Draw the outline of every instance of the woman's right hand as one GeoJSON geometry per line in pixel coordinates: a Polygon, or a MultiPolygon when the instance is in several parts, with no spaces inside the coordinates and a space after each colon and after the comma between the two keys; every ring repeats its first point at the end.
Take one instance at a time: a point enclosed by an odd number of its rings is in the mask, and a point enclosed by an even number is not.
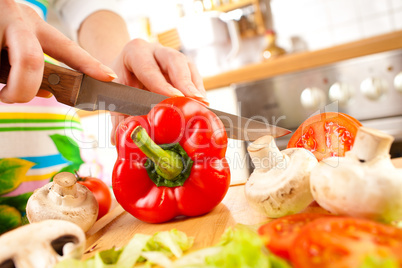
{"type": "Polygon", "coordinates": [[[80,71],[96,79],[104,81],[111,81],[116,78],[116,74],[108,67],[102,64],[97,60],[91,56],[76,43],[69,39],[56,29],[47,23],[30,7],[26,5],[17,3],[13,0],[0,0],[0,39],[1,49],[7,49],[11,69],[6,86],[1,89],[0,94],[0,101],[7,103],[16,103],[27,102],[31,100],[36,96],[45,96],[50,94],[46,91],[39,90],[43,78],[44,60],[44,53],[64,63],[72,68],[80,71]]]}

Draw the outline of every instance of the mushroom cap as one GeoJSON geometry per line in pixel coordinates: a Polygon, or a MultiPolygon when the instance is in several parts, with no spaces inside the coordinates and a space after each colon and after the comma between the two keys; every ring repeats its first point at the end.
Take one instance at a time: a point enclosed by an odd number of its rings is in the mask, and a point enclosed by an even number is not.
{"type": "Polygon", "coordinates": [[[99,208],[96,199],[90,190],[82,184],[75,184],[76,191],[74,195],[66,194],[68,195],[62,195],[52,190],[53,184],[53,181],[36,190],[28,200],[26,210],[28,219],[31,223],[49,219],[55,219],[66,220],[74,223],[81,227],[86,232],[92,227],[96,220],[99,208]]]}
{"type": "Polygon", "coordinates": [[[10,267],[25,268],[23,267],[38,268],[53,268],[56,263],[66,258],[81,258],[83,254],[86,240],[83,230],[75,224],[67,221],[59,220],[46,220],[41,222],[25,225],[4,234],[0,237],[0,245],[4,245],[0,251],[0,264],[9,263],[10,267]]]}
{"type": "Polygon", "coordinates": [[[252,207],[271,218],[276,218],[291,214],[298,213],[307,207],[313,200],[310,190],[309,176],[311,171],[317,163],[317,160],[313,154],[304,148],[290,148],[281,151],[284,156],[284,160],[268,171],[262,172],[254,171],[245,185],[245,191],[247,199],[252,207]]]}
{"type": "Polygon", "coordinates": [[[361,217],[385,222],[389,222],[402,219],[402,170],[387,164],[380,165],[379,163],[384,161],[383,157],[374,162],[373,161],[362,163],[355,157],[348,156],[346,157],[333,157],[323,160],[315,167],[311,173],[310,182],[311,191],[314,198],[320,206],[334,214],[361,217]]]}

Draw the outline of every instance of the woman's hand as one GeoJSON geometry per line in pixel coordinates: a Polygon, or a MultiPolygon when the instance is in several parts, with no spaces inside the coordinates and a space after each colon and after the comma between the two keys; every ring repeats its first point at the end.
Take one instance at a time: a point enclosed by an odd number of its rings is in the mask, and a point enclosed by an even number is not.
{"type": "Polygon", "coordinates": [[[141,39],[134,39],[127,44],[112,65],[112,69],[119,74],[118,82],[167,96],[188,96],[205,102],[206,95],[202,79],[194,65],[189,61],[185,55],[174,49],[163,46],[157,43],[150,43],[141,39]]]}
{"type": "Polygon", "coordinates": [[[1,49],[7,49],[11,68],[7,84],[0,92],[0,100],[7,103],[20,102],[28,102],[36,96],[48,96],[50,92],[44,91],[38,91],[42,81],[44,65],[44,53],[96,79],[104,81],[110,81],[116,78],[116,74],[110,69],[91,56],[77,44],[66,37],[61,33],[41,19],[37,13],[30,7],[23,4],[18,4],[13,0],[0,0],[0,7],[1,12],[0,21],[0,39],[1,49]]]}
{"type": "MultiPolygon", "coordinates": [[[[202,78],[193,64],[189,61],[185,55],[174,49],[163,46],[157,43],[150,43],[140,39],[134,39],[127,44],[119,55],[111,65],[112,69],[118,74],[118,78],[116,82],[168,96],[188,96],[200,101],[208,105],[206,98],[206,93],[203,84],[202,78]]],[[[113,128],[111,137],[113,145],[115,141],[115,130],[117,126],[126,116],[116,113],[112,113],[112,118],[113,128]]]]}

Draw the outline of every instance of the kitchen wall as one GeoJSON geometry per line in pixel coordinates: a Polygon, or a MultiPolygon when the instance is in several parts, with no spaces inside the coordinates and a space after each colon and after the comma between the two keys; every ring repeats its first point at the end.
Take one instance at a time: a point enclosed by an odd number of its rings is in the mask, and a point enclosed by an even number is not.
{"type": "MultiPolygon", "coordinates": [[[[274,27],[278,35],[278,43],[289,51],[304,49],[315,50],[365,38],[380,34],[402,29],[402,0],[271,0],[271,7],[274,27]]],[[[178,21],[178,13],[176,7],[177,0],[150,0],[146,1],[126,0],[119,0],[122,7],[122,11],[133,29],[138,28],[138,16],[149,16],[154,33],[159,33],[175,27],[178,21]]],[[[132,31],[134,37],[141,31],[132,31]]]]}
{"type": "Polygon", "coordinates": [[[271,6],[273,17],[274,27],[278,34],[278,42],[288,50],[292,50],[292,39],[295,43],[298,40],[305,42],[309,50],[315,50],[365,38],[402,29],[402,0],[271,0],[271,6]]]}
{"type": "MultiPolygon", "coordinates": [[[[402,29],[402,0],[270,0],[273,19],[273,24],[278,36],[278,43],[289,51],[298,50],[305,48],[312,50],[323,48],[369,37],[380,34],[402,29]]],[[[146,31],[146,22],[145,18],[149,18],[153,34],[161,33],[176,27],[179,20],[176,4],[181,0],[149,0],[145,1],[135,0],[118,0],[121,9],[121,13],[125,18],[129,26],[131,36],[148,39],[146,31]]],[[[49,21],[57,27],[64,30],[51,11],[49,21]]]]}
{"type": "MultiPolygon", "coordinates": [[[[277,33],[277,43],[290,53],[307,50],[316,50],[402,29],[402,0],[260,0],[264,4],[271,5],[266,10],[271,12],[267,16],[272,16],[272,26],[277,33]]],[[[177,3],[185,1],[191,2],[191,0],[150,0],[146,1],[130,0],[118,0],[121,6],[122,13],[128,22],[132,37],[150,38],[145,34],[144,17],[149,18],[153,35],[172,29],[177,27],[180,22],[177,7],[177,3]]],[[[239,67],[239,66],[260,61],[260,52],[265,46],[263,38],[244,39],[239,55],[236,60],[221,70],[222,71],[239,67]]],[[[210,67],[200,66],[199,69],[212,71],[210,67]]],[[[208,76],[212,74],[208,73],[204,74],[208,76]]],[[[266,23],[271,24],[271,20],[266,23]]]]}

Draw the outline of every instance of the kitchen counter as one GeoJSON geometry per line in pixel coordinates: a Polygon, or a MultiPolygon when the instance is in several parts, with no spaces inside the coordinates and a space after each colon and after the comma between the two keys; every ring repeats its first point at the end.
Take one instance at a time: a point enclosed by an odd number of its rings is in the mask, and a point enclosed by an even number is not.
{"type": "MultiPolygon", "coordinates": [[[[189,236],[195,238],[194,244],[191,250],[195,250],[214,245],[219,242],[221,236],[226,229],[236,224],[255,225],[257,226],[269,220],[269,219],[251,208],[247,202],[244,192],[244,185],[235,185],[230,187],[227,194],[221,204],[209,213],[205,215],[197,217],[185,218],[173,220],[166,223],[156,224],[149,224],[141,221],[135,218],[130,214],[126,212],[118,205],[111,211],[97,222],[87,233],[87,249],[83,259],[91,257],[95,252],[109,249],[115,246],[120,247],[126,245],[133,237],[137,233],[152,235],[157,232],[170,230],[174,228],[184,232],[189,236]]],[[[315,206],[311,206],[305,210],[311,212],[324,212],[322,208],[315,206]]]]}
{"type": "MultiPolygon", "coordinates": [[[[222,202],[214,209],[209,213],[202,216],[176,219],[165,223],[155,224],[151,224],[143,222],[137,219],[130,214],[124,211],[122,207],[118,205],[101,219],[86,233],[87,237],[86,252],[83,258],[86,259],[94,255],[96,252],[109,249],[113,247],[121,247],[127,244],[134,236],[137,233],[152,235],[160,231],[167,231],[174,228],[184,232],[189,236],[195,238],[194,244],[191,250],[195,250],[207,247],[212,246],[219,242],[220,238],[226,229],[237,224],[241,224],[257,226],[269,221],[269,218],[257,212],[249,206],[244,193],[244,185],[234,185],[229,188],[228,192],[222,202]]],[[[316,213],[327,213],[321,208],[314,203],[303,212],[316,213]]],[[[402,168],[402,158],[391,159],[395,167],[402,168]]]]}
{"type": "Polygon", "coordinates": [[[332,47],[315,51],[291,54],[284,55],[278,58],[259,63],[248,65],[238,69],[229,71],[213,76],[204,78],[205,89],[209,90],[224,87],[233,84],[260,80],[279,75],[303,70],[318,67],[348,59],[402,48],[402,30],[389,33],[332,47]]]}
{"type": "Polygon", "coordinates": [[[230,226],[234,226],[237,223],[252,225],[258,224],[268,220],[267,218],[251,209],[246,200],[244,193],[244,185],[239,185],[230,187],[228,192],[222,203],[209,213],[203,216],[179,219],[170,221],[166,223],[154,224],[145,223],[135,218],[130,214],[124,211],[121,206],[117,205],[114,209],[98,221],[87,233],[87,252],[84,257],[85,258],[92,256],[94,252],[111,248],[114,246],[118,247],[126,245],[136,233],[149,234],[151,235],[159,231],[171,230],[175,228],[186,233],[187,235],[195,238],[193,250],[198,249],[216,244],[225,230],[230,226]]]}

